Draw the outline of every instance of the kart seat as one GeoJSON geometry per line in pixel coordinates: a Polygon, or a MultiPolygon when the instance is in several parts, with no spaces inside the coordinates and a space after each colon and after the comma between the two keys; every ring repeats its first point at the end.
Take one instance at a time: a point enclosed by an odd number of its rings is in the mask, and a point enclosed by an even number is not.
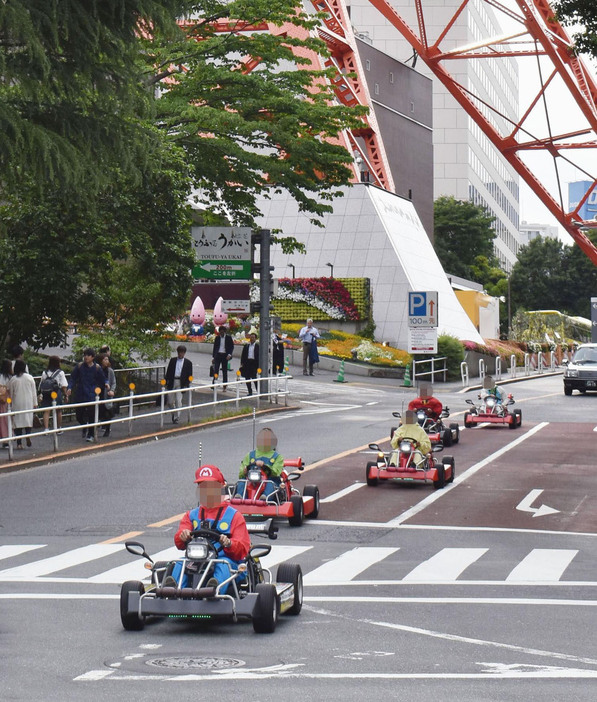
{"type": "Polygon", "coordinates": [[[232,505],[241,505],[258,506],[262,506],[266,504],[266,500],[259,499],[239,498],[233,497],[230,501],[232,505]]]}

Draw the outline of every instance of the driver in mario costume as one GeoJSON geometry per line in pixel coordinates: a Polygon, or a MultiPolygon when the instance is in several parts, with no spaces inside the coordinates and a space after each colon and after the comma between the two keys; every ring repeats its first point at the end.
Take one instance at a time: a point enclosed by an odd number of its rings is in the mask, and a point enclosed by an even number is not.
{"type": "MultiPolygon", "coordinates": [[[[186,512],[182,518],[174,538],[177,549],[184,550],[191,539],[192,530],[203,528],[215,530],[221,533],[217,547],[219,561],[214,568],[213,577],[208,581],[207,586],[216,587],[231,576],[229,564],[236,570],[241,561],[247,557],[251,544],[244,516],[222,499],[222,487],[227,483],[218,467],[211,465],[204,465],[195,470],[195,482],[197,486],[198,507],[186,512]]],[[[183,561],[177,561],[172,573],[173,582],[168,578],[169,582],[163,584],[178,587],[183,561]]],[[[219,594],[225,594],[228,584],[219,589],[219,594]]],[[[187,587],[185,574],[181,587],[187,587]]]]}
{"type": "Polygon", "coordinates": [[[410,402],[407,409],[417,412],[420,408],[426,411],[427,416],[435,420],[439,419],[443,408],[442,404],[437,398],[433,397],[433,392],[432,385],[428,383],[421,383],[419,390],[419,396],[410,402]]]}

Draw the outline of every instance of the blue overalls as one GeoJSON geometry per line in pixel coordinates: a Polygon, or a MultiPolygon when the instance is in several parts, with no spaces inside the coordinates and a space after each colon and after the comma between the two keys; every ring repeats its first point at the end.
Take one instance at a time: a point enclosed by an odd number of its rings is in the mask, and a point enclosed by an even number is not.
{"type": "MultiPolygon", "coordinates": [[[[189,512],[189,516],[193,530],[197,530],[203,525],[210,529],[229,536],[231,531],[232,520],[237,512],[233,507],[227,505],[222,514],[222,508],[218,513],[215,519],[201,519],[201,511],[204,508],[197,507],[189,512]]],[[[225,555],[223,546],[218,542],[212,544],[215,547],[218,559],[226,562],[218,562],[214,565],[213,576],[220,584],[229,578],[231,573],[230,565],[236,570],[239,566],[239,562],[232,559],[225,555]]],[[[182,568],[183,561],[177,561],[172,572],[172,576],[178,582],[182,568]]],[[[184,574],[181,587],[187,587],[188,583],[188,576],[184,574]]],[[[220,589],[219,594],[225,594],[228,588],[229,583],[220,589]]],[[[237,576],[237,581],[245,580],[246,575],[243,573],[237,576]]]]}
{"type": "MultiPolygon", "coordinates": [[[[254,465],[257,460],[262,460],[264,463],[264,468],[271,468],[271,467],[279,455],[275,450],[270,458],[258,454],[256,450],[254,450],[249,453],[250,463],[247,469],[248,470],[254,465]]],[[[273,493],[281,483],[280,477],[275,477],[270,475],[265,483],[261,497],[264,499],[273,493]]],[[[246,480],[238,480],[234,493],[244,496],[246,487],[246,480]]]]}

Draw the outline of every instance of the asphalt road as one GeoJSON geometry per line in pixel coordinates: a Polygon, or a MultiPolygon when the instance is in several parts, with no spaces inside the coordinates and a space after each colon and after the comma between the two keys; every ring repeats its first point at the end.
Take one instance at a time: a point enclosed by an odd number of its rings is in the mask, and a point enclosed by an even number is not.
{"type": "MultiPolygon", "coordinates": [[[[323,499],[319,518],[294,529],[283,523],[266,564],[275,571],[279,562],[299,561],[305,574],[305,605],[299,617],[283,618],[273,635],[255,635],[250,624],[156,621],[137,633],[122,630],[118,613],[119,585],[138,564],[121,546],[128,534],[136,534],[151,554],[171,548],[179,514],[193,505],[192,477],[200,450],[204,462],[218,463],[228,480],[235,480],[239,460],[252,444],[254,428],[251,419],[0,476],[0,671],[3,700],[88,700],[205,699],[236,700],[242,696],[267,701],[286,697],[357,701],[366,696],[414,700],[594,700],[597,674],[595,595],[597,588],[597,480],[593,467],[596,396],[563,396],[561,375],[509,385],[523,414],[522,428],[488,427],[463,430],[460,444],[449,449],[456,462],[456,482],[440,491],[427,485],[365,484],[365,465],[371,458],[366,444],[387,440],[394,411],[415,395],[389,379],[335,384],[331,374],[293,380],[293,392],[300,408],[257,420],[255,430],[267,424],[278,433],[280,452],[287,457],[302,455],[308,467],[297,485],[318,484],[323,499]]],[[[439,394],[455,421],[462,421],[466,396],[455,390],[439,394]]]]}

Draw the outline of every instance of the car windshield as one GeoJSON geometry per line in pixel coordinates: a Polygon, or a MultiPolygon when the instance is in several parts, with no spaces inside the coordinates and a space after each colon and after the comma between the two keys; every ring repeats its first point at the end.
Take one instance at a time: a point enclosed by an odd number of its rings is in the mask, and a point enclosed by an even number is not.
{"type": "Polygon", "coordinates": [[[579,363],[583,364],[588,363],[597,363],[597,348],[588,347],[584,348],[579,348],[576,353],[573,359],[573,363],[579,363]]]}

